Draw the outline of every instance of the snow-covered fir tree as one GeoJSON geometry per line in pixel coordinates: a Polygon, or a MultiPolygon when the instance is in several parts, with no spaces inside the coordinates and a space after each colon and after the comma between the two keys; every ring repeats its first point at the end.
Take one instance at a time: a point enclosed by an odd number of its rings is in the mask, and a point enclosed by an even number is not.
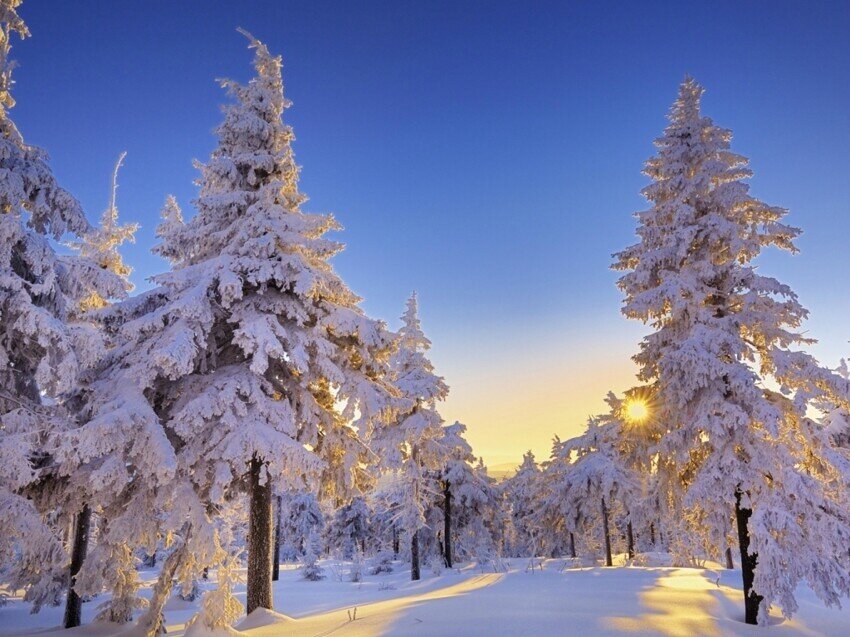
{"type": "Polygon", "coordinates": [[[535,543],[534,508],[534,502],[536,490],[539,486],[540,470],[533,453],[529,450],[524,454],[522,462],[513,475],[504,482],[501,489],[506,507],[510,512],[512,532],[507,550],[510,555],[517,556],[534,555],[539,546],[535,543]]]}
{"type": "Polygon", "coordinates": [[[395,487],[402,492],[396,517],[411,543],[411,577],[415,580],[420,578],[419,532],[425,526],[428,501],[434,497],[432,473],[441,468],[445,453],[442,443],[443,421],[437,410],[437,402],[445,399],[448,394],[448,387],[442,378],[436,374],[427,354],[431,344],[422,330],[418,314],[418,297],[414,292],[407,302],[399,335],[399,346],[391,361],[392,379],[407,406],[397,412],[394,422],[377,430],[373,442],[387,466],[398,468],[395,487]]]}
{"type": "Polygon", "coordinates": [[[663,135],[656,140],[657,154],[646,162],[645,173],[653,182],[642,190],[652,207],[637,214],[639,242],[616,255],[615,268],[625,272],[618,283],[625,296],[623,312],[628,317],[650,323],[654,331],[643,340],[636,358],[642,379],[657,389],[659,416],[667,429],[659,443],[660,471],[669,474],[663,484],[695,539],[709,533],[712,545],[721,545],[726,531],[717,512],[735,510],[743,572],[747,623],[766,622],[768,607],[778,603],[787,617],[798,609],[793,591],[804,580],[830,606],[850,592],[847,546],[850,542],[846,461],[830,447],[826,433],[807,417],[807,408],[825,392],[833,391],[840,379],[820,368],[810,356],[794,348],[809,343],[798,331],[807,314],[790,287],[757,272],[753,260],[768,246],[791,251],[799,231],[781,222],[787,211],[752,198],[745,180],[752,175],[745,158],[730,151],[731,131],[717,126],[701,112],[702,87],[689,77],[682,83],[663,135]],[[771,379],[780,391],[768,390],[763,381],[771,379]]]}
{"type": "Polygon", "coordinates": [[[300,570],[303,578],[309,581],[318,581],[325,578],[323,567],[318,562],[321,549],[319,536],[317,532],[313,532],[308,539],[306,546],[306,550],[300,570]]]}
{"type": "Polygon", "coordinates": [[[307,542],[314,533],[320,537],[325,527],[325,517],[319,502],[314,493],[302,492],[297,493],[289,491],[281,495],[281,556],[286,561],[294,561],[303,556],[307,548],[307,542]]]}
{"type": "Polygon", "coordinates": [[[562,442],[556,440],[551,457],[544,471],[546,485],[542,491],[544,501],[538,506],[541,511],[556,511],[552,523],[564,532],[560,539],[564,541],[568,532],[571,556],[575,557],[574,534],[580,532],[589,537],[596,536],[604,552],[605,565],[612,566],[612,542],[613,520],[627,513],[626,505],[636,497],[640,486],[638,476],[628,469],[617,447],[620,423],[616,421],[605,422],[601,417],[589,419],[586,432],[582,435],[562,442]]]}
{"type": "MultiPolygon", "coordinates": [[[[97,489],[96,473],[103,468],[99,463],[79,465],[73,462],[64,462],[65,441],[61,439],[52,454],[57,465],[57,474],[64,477],[52,495],[52,505],[66,509],[74,517],[71,550],[70,578],[63,627],[70,628],[81,623],[81,598],[73,586],[87,554],[92,514],[92,491],[97,489]]],[[[84,236],[81,241],[71,244],[81,258],[88,260],[103,272],[108,273],[121,285],[121,298],[125,297],[134,289],[129,277],[133,269],[125,263],[119,249],[125,242],[134,242],[138,224],[120,224],[118,218],[117,195],[117,177],[127,152],[120,155],[113,169],[109,203],[102,216],[98,227],[84,236]]],[[[64,398],[69,411],[76,415],[80,404],[81,389],[91,383],[98,363],[105,350],[111,346],[109,333],[102,319],[105,315],[102,311],[117,299],[104,297],[104,287],[92,284],[70,313],[70,320],[78,341],[77,351],[86,348],[89,352],[88,360],[79,360],[85,371],[78,376],[77,390],[64,398]]]]}
{"type": "Polygon", "coordinates": [[[301,484],[304,474],[316,474],[339,454],[337,427],[367,428],[391,406],[395,392],[387,379],[387,365],[396,340],[381,322],[366,317],[358,305],[360,299],[347,288],[328,262],[343,246],[323,235],[339,227],[332,216],[302,212],[291,130],[280,119],[289,102],[283,96],[280,58],[272,56],[263,44],[250,37],[256,75],[247,85],[222,82],[236,102],[226,107],[224,121],[217,129],[218,145],[208,164],[197,164],[201,172],[197,214],[184,222],[173,199],[166,202],[158,252],[172,260],[172,271],[154,278],[161,287],[148,311],[123,322],[117,334],[124,343],[109,354],[106,369],[110,380],[94,388],[90,419],[80,436],[87,462],[103,453],[123,458],[136,492],[124,498],[125,507],[108,525],[156,526],[160,534],[190,524],[188,555],[199,570],[219,553],[209,517],[245,488],[249,496],[248,586],[247,611],[271,607],[272,485],[301,484]],[[132,426],[137,441],[119,449],[120,436],[96,449],[91,435],[103,428],[120,431],[132,426]]]}
{"type": "Polygon", "coordinates": [[[84,298],[91,292],[106,298],[120,297],[124,292],[120,279],[80,255],[57,255],[52,243],[68,235],[82,238],[93,232],[77,201],[56,182],[43,151],[26,143],[8,113],[15,104],[11,94],[13,62],[9,59],[12,35],[29,36],[28,29],[17,13],[20,0],[1,0],[0,5],[0,564],[0,581],[13,589],[22,589],[36,611],[43,603],[57,604],[65,585],[67,558],[60,537],[74,510],[49,506],[60,486],[52,449],[54,437],[73,425],[60,399],[74,389],[81,365],[97,358],[97,338],[80,338],[92,332],[80,330],[73,320],[84,298]]]}
{"type": "Polygon", "coordinates": [[[366,551],[366,544],[369,533],[369,524],[371,512],[367,503],[363,497],[353,497],[350,502],[337,509],[328,529],[328,543],[337,550],[344,559],[351,559],[358,550],[363,555],[366,551]]]}
{"type": "Polygon", "coordinates": [[[500,514],[500,499],[483,465],[474,466],[475,458],[471,445],[465,440],[466,425],[456,422],[451,425],[444,426],[440,444],[444,451],[443,467],[437,472],[439,498],[437,499],[442,525],[442,554],[446,567],[453,568],[455,556],[469,557],[484,544],[494,544],[494,539],[488,524],[496,521],[500,514]]]}

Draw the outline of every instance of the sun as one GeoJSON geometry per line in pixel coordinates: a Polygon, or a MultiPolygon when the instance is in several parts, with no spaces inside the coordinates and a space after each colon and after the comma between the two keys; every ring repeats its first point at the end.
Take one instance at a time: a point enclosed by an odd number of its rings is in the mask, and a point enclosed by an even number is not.
{"type": "Polygon", "coordinates": [[[625,402],[623,411],[626,419],[630,422],[635,423],[643,423],[649,418],[650,412],[649,405],[645,400],[637,398],[628,398],[625,402]]]}

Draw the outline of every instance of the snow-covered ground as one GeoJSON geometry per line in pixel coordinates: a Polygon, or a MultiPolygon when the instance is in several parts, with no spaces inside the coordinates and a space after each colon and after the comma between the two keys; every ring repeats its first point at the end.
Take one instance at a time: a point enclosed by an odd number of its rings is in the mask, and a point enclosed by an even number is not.
{"type": "MultiPolygon", "coordinates": [[[[420,582],[409,582],[409,572],[399,563],[394,573],[366,577],[362,583],[347,582],[347,565],[325,562],[327,578],[320,582],[303,581],[295,567],[283,567],[280,581],[275,583],[275,610],[287,616],[280,622],[261,626],[267,618],[252,616],[242,628],[249,637],[343,635],[361,637],[376,635],[461,635],[465,637],[503,635],[748,635],[775,636],[850,635],[850,610],[825,609],[808,589],[799,590],[800,612],[789,622],[775,616],[769,629],[743,625],[739,571],[663,567],[651,568],[565,568],[564,560],[547,560],[531,571],[528,559],[506,560],[507,572],[495,572],[472,565],[434,575],[426,570],[420,582]]],[[[49,608],[37,615],[29,615],[27,606],[12,598],[0,611],[0,635],[88,635],[100,637],[119,634],[124,628],[111,625],[86,626],[68,631],[56,629],[61,621],[61,608],[49,608]]],[[[166,608],[169,635],[179,637],[198,604],[183,602],[174,597],[166,608]]],[[[84,604],[84,622],[90,622],[100,599],[84,604]]],[[[154,572],[141,573],[148,581],[156,577],[154,572]]],[[[238,594],[244,603],[244,586],[238,594]]]]}

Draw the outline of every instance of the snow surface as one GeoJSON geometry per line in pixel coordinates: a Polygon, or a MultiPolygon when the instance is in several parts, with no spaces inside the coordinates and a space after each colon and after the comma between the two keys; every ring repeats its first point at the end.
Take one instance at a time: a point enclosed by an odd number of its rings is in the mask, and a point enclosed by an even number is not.
{"type": "MultiPolygon", "coordinates": [[[[657,567],[569,568],[569,560],[553,559],[537,562],[532,570],[528,559],[511,559],[506,572],[495,573],[472,564],[434,576],[425,570],[421,581],[409,582],[409,569],[399,562],[393,574],[365,575],[362,583],[347,582],[348,563],[323,561],[328,577],[320,582],[303,581],[296,566],[284,565],[274,590],[277,613],[265,612],[236,624],[241,630],[223,634],[257,637],[285,636],[301,637],[330,634],[363,637],[377,635],[462,635],[466,637],[501,635],[757,635],[775,637],[850,634],[850,610],[825,609],[810,590],[802,586],[797,592],[801,610],[791,622],[774,615],[769,629],[744,625],[739,570],[657,567]]],[[[106,637],[128,632],[127,626],[85,624],[78,629],[60,630],[61,608],[45,608],[40,614],[30,615],[26,604],[11,596],[7,606],[0,608],[0,636],[106,637]]],[[[185,622],[195,613],[199,602],[182,602],[175,595],[166,606],[168,636],[183,636],[185,622]]],[[[83,605],[83,622],[90,622],[103,595],[83,605]]],[[[147,583],[155,580],[155,571],[141,572],[147,583]]],[[[244,602],[244,584],[235,589],[237,597],[244,602]]],[[[192,632],[205,637],[209,632],[192,632]]]]}

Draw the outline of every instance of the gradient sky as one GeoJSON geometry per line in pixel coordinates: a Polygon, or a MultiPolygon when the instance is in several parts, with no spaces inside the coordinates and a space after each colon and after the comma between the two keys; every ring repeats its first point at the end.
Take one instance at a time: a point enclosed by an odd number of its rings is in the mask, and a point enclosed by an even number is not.
{"type": "Polygon", "coordinates": [[[579,433],[587,416],[602,409],[605,392],[633,385],[632,355],[644,329],[621,318],[610,255],[634,241],[632,212],[643,207],[641,169],[684,75],[691,74],[707,87],[703,111],[734,132],[733,148],[752,160],[754,195],[791,210],[788,221],[803,228],[799,255],[767,254],[761,268],[793,286],[812,313],[807,330],[821,341],[813,351],[830,366],[850,352],[850,5],[846,2],[690,2],[644,3],[444,2],[77,1],[27,0],[20,10],[34,37],[14,44],[17,107],[12,114],[28,142],[47,148],[55,173],[95,220],[108,203],[110,170],[120,151],[129,151],[117,198],[123,219],[141,222],[137,244],[125,250],[139,290],[167,265],[149,252],[165,194],[174,193],[188,215],[195,195],[193,159],[208,157],[224,96],[214,78],[249,79],[251,54],[235,29],[243,26],[284,56],[284,82],[294,106],[287,113],[298,139],[295,147],[311,211],[333,211],[346,228],[339,236],[349,247],[334,263],[370,312],[397,328],[405,297],[418,290],[424,327],[434,343],[432,358],[453,389],[442,415],[468,423],[471,443],[492,464],[518,460],[528,447],[545,458],[554,432],[563,437],[579,433]]]}

